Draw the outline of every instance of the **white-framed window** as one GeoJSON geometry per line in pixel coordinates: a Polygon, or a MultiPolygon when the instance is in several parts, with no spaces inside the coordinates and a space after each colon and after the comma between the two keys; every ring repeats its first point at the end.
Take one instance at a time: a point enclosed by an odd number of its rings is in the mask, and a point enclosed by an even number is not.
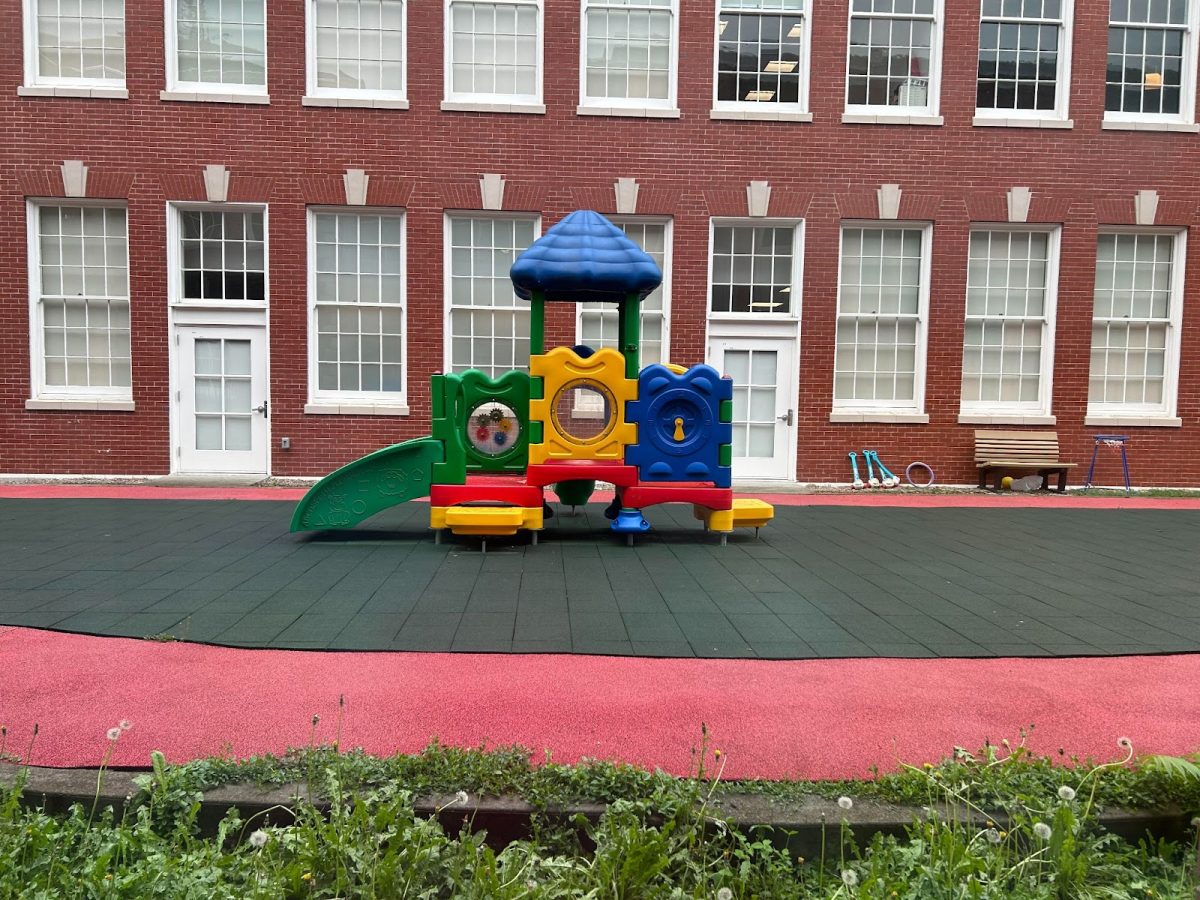
{"type": "Polygon", "coordinates": [[[716,32],[716,73],[714,81],[714,109],[789,110],[807,112],[810,32],[808,25],[808,0],[718,0],[716,32]]]}
{"type": "Polygon", "coordinates": [[[966,305],[960,410],[964,414],[1050,415],[1059,230],[1001,227],[972,230],[969,243],[966,305]]]}
{"type": "Polygon", "coordinates": [[[503,2],[476,2],[472,0],[447,0],[447,29],[445,45],[445,98],[451,102],[497,104],[537,105],[542,103],[542,0],[507,0],[503,2]]]}
{"type": "Polygon", "coordinates": [[[849,43],[846,112],[850,113],[912,115],[937,115],[942,25],[942,0],[852,0],[849,22],[849,43]]]}
{"type": "MultiPolygon", "coordinates": [[[[640,303],[640,357],[642,366],[669,361],[670,271],[672,222],[668,219],[655,219],[615,216],[610,218],[656,262],[663,273],[663,282],[640,303]]],[[[577,334],[579,342],[594,349],[605,347],[620,348],[617,304],[590,302],[578,304],[577,334]]]]}
{"type": "Polygon", "coordinates": [[[168,264],[170,268],[171,297],[174,304],[206,306],[264,307],[268,300],[266,214],[262,207],[210,207],[188,204],[173,204],[170,219],[168,264]]]}
{"type": "Polygon", "coordinates": [[[132,401],[131,371],[129,271],[126,209],[122,206],[32,202],[28,203],[32,400],[55,400],[132,401]]]}
{"type": "Polygon", "coordinates": [[[25,82],[27,86],[100,88],[125,88],[125,17],[124,0],[24,0],[25,34],[25,82]]]}
{"type": "Polygon", "coordinates": [[[403,211],[313,208],[309,210],[309,344],[310,396],[314,403],[404,404],[406,396],[406,333],[405,220],[403,211]]]}
{"type": "Polygon", "coordinates": [[[923,413],[926,339],[932,228],[929,224],[889,224],[885,226],[867,223],[842,225],[835,360],[833,403],[835,410],[923,413]]]}
{"type": "Polygon", "coordinates": [[[981,0],[976,114],[982,117],[1011,118],[1049,118],[1066,119],[1069,99],[1072,0],[981,0]]]}
{"type": "Polygon", "coordinates": [[[1088,415],[1118,415],[1167,418],[1175,416],[1177,371],[1179,362],[1179,334],[1183,301],[1183,274],[1185,266],[1185,233],[1142,230],[1102,233],[1098,237],[1089,382],[1088,415]]]}
{"type": "Polygon", "coordinates": [[[210,0],[167,0],[167,86],[169,91],[226,94],[266,95],[266,39],[265,0],[241,0],[237,2],[210,0]]]}
{"type": "Polygon", "coordinates": [[[308,96],[402,100],[406,98],[406,71],[405,64],[407,3],[403,0],[307,0],[308,79],[307,92],[308,96]]]}
{"type": "Polygon", "coordinates": [[[1190,123],[1194,121],[1196,66],[1196,35],[1200,0],[1110,0],[1105,108],[1105,119],[1109,121],[1190,123]]]}
{"type": "Polygon", "coordinates": [[[801,225],[795,221],[753,220],[718,220],[712,221],[710,264],[710,292],[709,314],[714,317],[748,315],[771,318],[795,318],[799,311],[798,294],[800,282],[801,250],[801,225]]]}
{"type": "Polygon", "coordinates": [[[446,217],[446,365],[448,370],[478,369],[494,377],[513,369],[528,370],[530,305],[516,296],[509,275],[513,262],[538,236],[540,225],[539,217],[473,213],[453,213],[446,217]]]}
{"type": "Polygon", "coordinates": [[[583,0],[581,107],[675,110],[676,105],[678,42],[678,0],[583,0]]]}

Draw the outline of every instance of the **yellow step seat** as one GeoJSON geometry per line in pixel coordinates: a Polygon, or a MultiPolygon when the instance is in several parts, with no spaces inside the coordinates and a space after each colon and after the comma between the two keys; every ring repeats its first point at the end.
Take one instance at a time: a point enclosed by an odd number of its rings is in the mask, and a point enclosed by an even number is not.
{"type": "Polygon", "coordinates": [[[495,536],[513,535],[520,529],[537,530],[543,529],[543,509],[508,506],[459,506],[439,507],[435,506],[430,508],[430,528],[437,530],[445,528],[458,535],[495,536]]]}
{"type": "Polygon", "coordinates": [[[695,517],[704,521],[706,529],[721,533],[727,533],[738,527],[747,527],[760,528],[772,520],[774,515],[774,506],[764,501],[753,498],[735,498],[731,510],[713,510],[699,506],[694,506],[693,511],[695,517]]]}

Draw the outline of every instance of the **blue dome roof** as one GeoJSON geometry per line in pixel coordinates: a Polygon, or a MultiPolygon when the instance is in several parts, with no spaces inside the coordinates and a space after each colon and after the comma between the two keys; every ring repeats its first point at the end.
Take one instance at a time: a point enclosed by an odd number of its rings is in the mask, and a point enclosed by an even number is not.
{"type": "Polygon", "coordinates": [[[625,302],[632,295],[640,302],[662,282],[662,273],[655,261],[621,230],[600,214],[589,210],[580,210],[567,215],[520,255],[512,265],[510,274],[517,296],[527,300],[537,291],[548,301],[582,302],[587,301],[625,302]]]}

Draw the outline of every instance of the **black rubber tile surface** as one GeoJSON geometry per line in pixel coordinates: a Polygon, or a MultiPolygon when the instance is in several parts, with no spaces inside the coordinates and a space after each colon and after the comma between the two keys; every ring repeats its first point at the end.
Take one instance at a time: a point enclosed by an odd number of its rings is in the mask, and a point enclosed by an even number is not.
{"type": "Polygon", "coordinates": [[[1193,552],[1200,543],[1200,514],[1175,510],[780,507],[760,538],[737,532],[725,547],[699,530],[687,507],[650,509],[653,531],[630,548],[609,533],[599,506],[553,517],[535,548],[527,536],[489,541],[486,555],[476,539],[432,540],[423,503],[391,509],[355,531],[292,535],[287,530],[293,504],[264,501],[80,500],[0,500],[0,624],[260,647],[766,658],[1113,655],[1200,651],[1200,584],[1193,552]]]}

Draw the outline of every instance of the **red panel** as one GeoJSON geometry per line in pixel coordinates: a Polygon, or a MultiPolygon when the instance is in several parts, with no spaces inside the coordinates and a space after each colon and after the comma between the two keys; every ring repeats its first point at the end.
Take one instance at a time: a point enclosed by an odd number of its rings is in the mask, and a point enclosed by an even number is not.
{"type": "Polygon", "coordinates": [[[466,485],[432,485],[430,492],[430,503],[435,506],[451,506],[469,502],[492,501],[530,508],[540,508],[543,502],[543,493],[541,487],[528,485],[520,476],[505,476],[468,474],[466,485]]]}
{"type": "Polygon", "coordinates": [[[544,486],[562,481],[581,480],[604,481],[625,488],[638,482],[637,467],[597,460],[570,461],[528,465],[526,480],[531,485],[544,486]]]}
{"type": "Polygon", "coordinates": [[[653,505],[665,503],[683,503],[696,504],[711,509],[723,510],[732,508],[733,496],[732,489],[715,487],[704,483],[662,483],[660,484],[639,484],[625,489],[621,499],[623,507],[642,509],[653,505]]]}

